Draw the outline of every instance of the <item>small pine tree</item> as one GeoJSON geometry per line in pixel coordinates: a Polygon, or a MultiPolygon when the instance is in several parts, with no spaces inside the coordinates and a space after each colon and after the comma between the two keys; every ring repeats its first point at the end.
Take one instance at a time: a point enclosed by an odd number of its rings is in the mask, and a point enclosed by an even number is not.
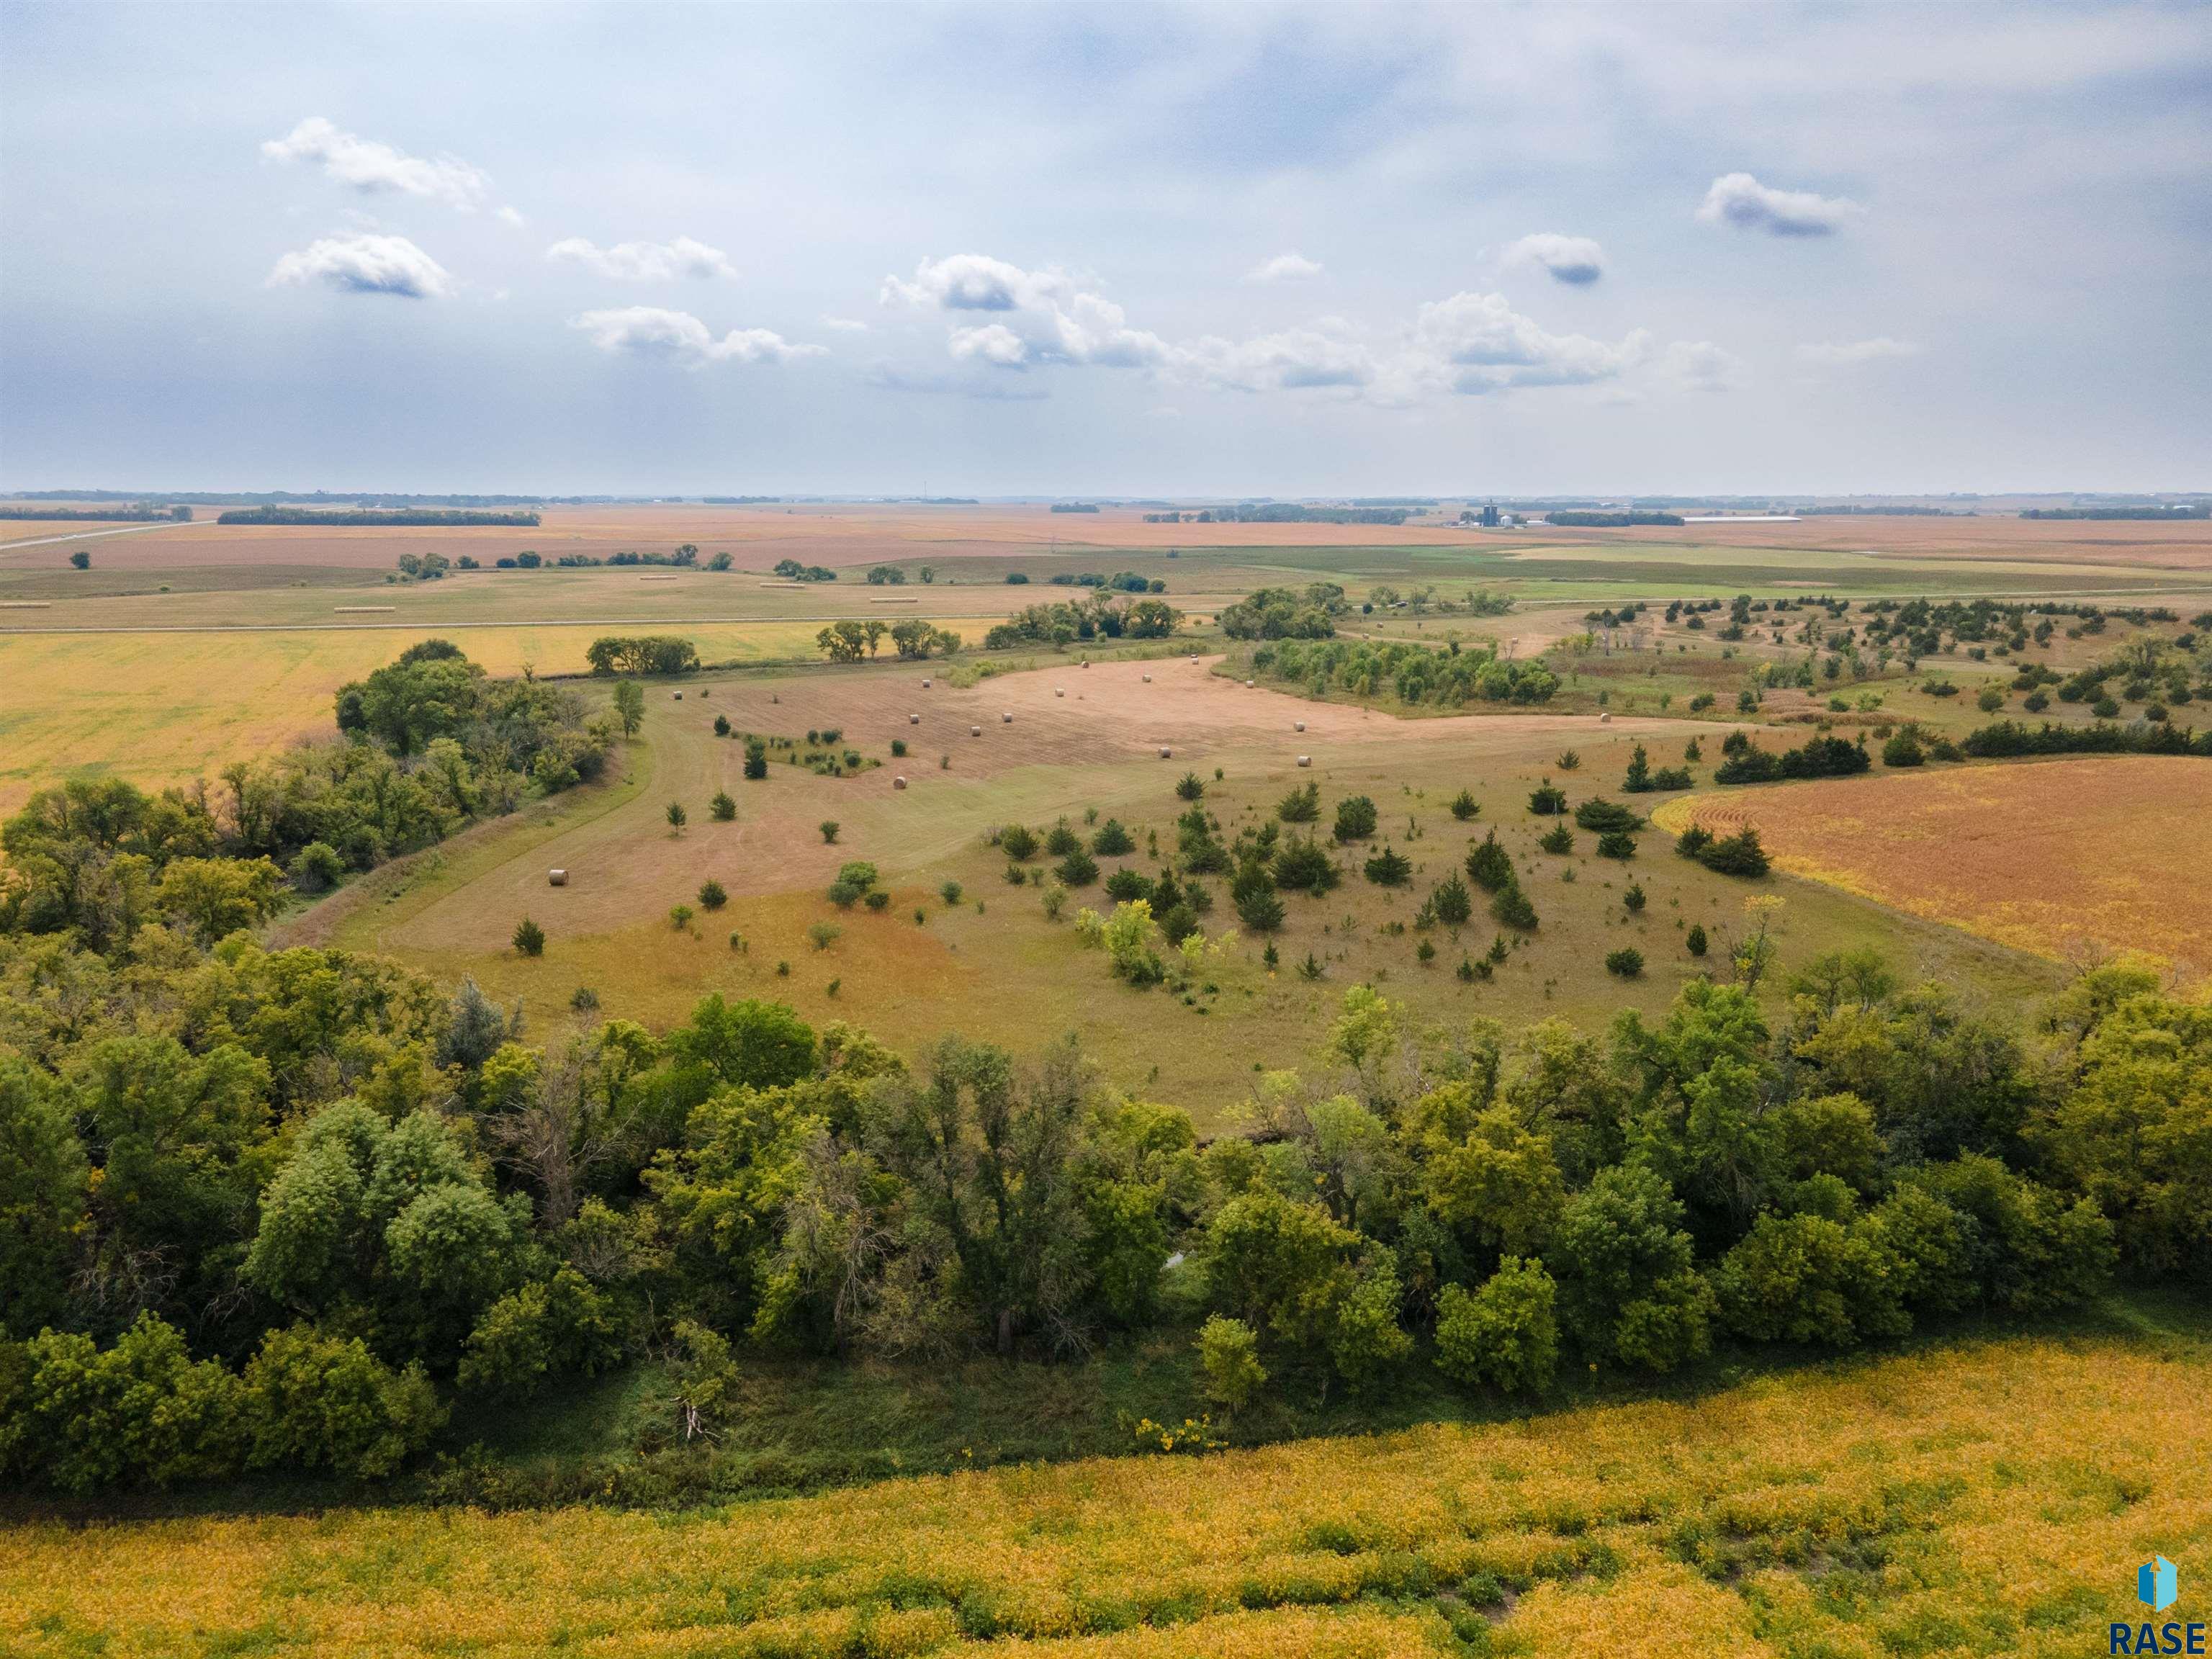
{"type": "Polygon", "coordinates": [[[1516,883],[1516,878],[1510,859],[1498,842],[1494,829],[1483,842],[1472,849],[1466,861],[1467,876],[1478,886],[1494,894],[1516,883]]]}
{"type": "Polygon", "coordinates": [[[836,820],[823,820],[818,826],[824,844],[836,844],[840,826],[836,820]]]}
{"type": "Polygon", "coordinates": [[[698,897],[701,907],[710,911],[722,908],[727,902],[727,893],[719,882],[710,878],[702,884],[698,891],[698,897]]]}
{"type": "Polygon", "coordinates": [[[1708,936],[1702,924],[1695,924],[1690,928],[1685,940],[1686,949],[1692,956],[1701,958],[1706,955],[1709,946],[1708,936]]]}
{"type": "Polygon", "coordinates": [[[1496,893],[1491,908],[1494,918],[1502,925],[1523,933],[1535,932],[1539,924],[1538,916],[1532,903],[1516,882],[1496,893]]]}
{"type": "Polygon", "coordinates": [[[1445,926],[1455,928],[1465,924],[1472,915],[1472,901],[1468,888],[1455,872],[1433,890],[1430,902],[1435,919],[1445,926]]]}
{"type": "Polygon", "coordinates": [[[1535,816],[1559,816],[1567,811],[1567,799],[1564,790],[1553,785],[1547,777],[1540,787],[1532,792],[1529,797],[1529,811],[1535,816]]]}
{"type": "Polygon", "coordinates": [[[1642,953],[1634,948],[1623,948],[1608,953],[1605,958],[1605,965],[1608,972],[1618,977],[1631,979],[1640,976],[1644,967],[1642,953]]]}
{"type": "Polygon", "coordinates": [[[1176,793],[1182,800],[1194,801],[1201,798],[1205,792],[1204,783],[1194,772],[1186,772],[1176,787],[1176,793]]]}
{"type": "Polygon", "coordinates": [[[1560,822],[1539,839],[1540,849],[1549,854],[1565,855],[1572,853],[1575,842],[1574,835],[1565,822],[1560,822]]]}
{"type": "Polygon", "coordinates": [[[1411,861],[1386,844],[1381,851],[1365,860],[1364,868],[1366,878],[1372,884],[1391,887],[1401,886],[1409,879],[1412,869],[1411,861]]]}
{"type": "Polygon", "coordinates": [[[542,956],[547,939],[542,928],[533,920],[525,917],[517,927],[513,936],[513,945],[520,955],[533,958],[542,956]]]}
{"type": "Polygon", "coordinates": [[[1624,791],[1627,793],[1649,793],[1655,787],[1645,746],[1639,742],[1634,746],[1623,783],[1624,791]]]}
{"type": "Polygon", "coordinates": [[[1632,914],[1639,913],[1644,909],[1648,897],[1639,883],[1631,884],[1622,896],[1625,908],[1632,914]]]}
{"type": "Polygon", "coordinates": [[[733,798],[726,791],[718,791],[710,802],[710,813],[714,821],[727,822],[734,820],[737,815],[737,805],[733,798]]]}
{"type": "Polygon", "coordinates": [[[1450,803],[1450,811],[1455,818],[1462,822],[1473,819],[1480,811],[1479,804],[1470,792],[1463,788],[1450,803]]]}
{"type": "Polygon", "coordinates": [[[1623,831],[1608,831],[1599,837],[1596,851],[1601,857],[1626,861],[1634,857],[1637,843],[1634,837],[1623,831]]]}
{"type": "Polygon", "coordinates": [[[746,738],[744,776],[750,781],[759,781],[766,778],[768,772],[768,755],[766,742],[757,736],[746,738]]]}

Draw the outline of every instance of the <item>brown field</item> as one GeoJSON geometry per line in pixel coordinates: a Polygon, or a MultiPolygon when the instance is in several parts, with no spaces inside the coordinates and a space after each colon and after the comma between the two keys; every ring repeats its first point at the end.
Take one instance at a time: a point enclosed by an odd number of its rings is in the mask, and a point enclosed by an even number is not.
{"type": "Polygon", "coordinates": [[[1762,548],[1797,552],[1863,553],[1877,558],[1925,558],[2056,564],[2139,571],[2145,568],[2212,575],[2212,520],[2027,520],[2011,514],[1960,518],[1817,516],[1793,523],[1720,523],[1615,530],[1545,530],[1548,538],[1631,543],[1709,544],[1717,548],[1762,548]]]}
{"type": "Polygon", "coordinates": [[[1694,821],[1719,830],[1753,823],[1779,868],[2052,960],[2096,951],[2140,951],[2200,972],[2212,961],[2212,764],[2181,757],[2084,757],[1877,775],[1681,797],[1660,809],[1655,820],[1673,832],[1694,821]]]}

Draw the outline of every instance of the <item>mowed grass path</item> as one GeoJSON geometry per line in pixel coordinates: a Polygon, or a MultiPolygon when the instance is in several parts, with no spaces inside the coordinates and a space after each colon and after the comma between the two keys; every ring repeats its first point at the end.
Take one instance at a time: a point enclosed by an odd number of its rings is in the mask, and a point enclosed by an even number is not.
{"type": "Polygon", "coordinates": [[[1447,1426],[1201,1457],[1139,1456],[900,1480],[817,1497],[680,1514],[371,1510],[307,1516],[15,1526],[0,1532],[0,1641],[23,1656],[283,1653],[378,1656],[1012,1654],[1070,1656],[1384,1656],[1480,1652],[1711,1659],[1717,1656],[2009,1655],[2051,1659],[2106,1651],[2106,1623],[2135,1619],[2134,1565],[2157,1551],[2180,1564],[2185,1594],[2212,1556],[2212,1371],[2193,1344],[2023,1337],[1765,1378],[1690,1402],[1596,1406],[1492,1426],[1447,1426]]]}
{"type": "Polygon", "coordinates": [[[1723,833],[1753,823],[1780,869],[2057,961],[2095,951],[2142,951],[2199,975],[2212,967],[2212,763],[2187,757],[2092,756],[1879,773],[1867,776],[1705,793],[1668,802],[1657,821],[1672,832],[1699,821],[1723,833]]]}

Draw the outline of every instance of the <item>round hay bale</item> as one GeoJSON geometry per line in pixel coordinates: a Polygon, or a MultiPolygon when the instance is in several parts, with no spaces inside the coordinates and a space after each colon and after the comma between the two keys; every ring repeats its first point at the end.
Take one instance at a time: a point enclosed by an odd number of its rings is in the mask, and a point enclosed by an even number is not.
{"type": "Polygon", "coordinates": [[[555,887],[565,886],[568,883],[568,873],[565,868],[552,868],[548,871],[549,884],[555,887]]]}
{"type": "Polygon", "coordinates": [[[1299,732],[1304,732],[1306,729],[1306,723],[1303,720],[1294,722],[1295,730],[1299,732]]]}
{"type": "Polygon", "coordinates": [[[679,701],[684,700],[684,694],[680,690],[673,693],[672,696],[673,700],[679,701]]]}
{"type": "Polygon", "coordinates": [[[1142,675],[1143,683],[1147,684],[1151,684],[1152,677],[1148,672],[1142,675]]]}
{"type": "Polygon", "coordinates": [[[971,737],[981,737],[982,728],[980,725],[971,725],[971,737]]]}
{"type": "Polygon", "coordinates": [[[1245,689],[1254,689],[1255,684],[1255,681],[1248,678],[1244,683],[1245,689]]]}
{"type": "Polygon", "coordinates": [[[1082,669],[1087,669],[1089,665],[1086,658],[1079,660],[1079,667],[1082,669]]]}
{"type": "Polygon", "coordinates": [[[893,788],[897,791],[902,791],[908,788],[908,780],[902,775],[894,776],[893,782],[893,788]]]}
{"type": "Polygon", "coordinates": [[[1064,698],[1066,695],[1064,688],[1054,687],[1054,694],[1056,698],[1064,698]]]}
{"type": "Polygon", "coordinates": [[[1001,720],[1003,723],[1012,723],[1015,716],[1012,711],[1002,711],[1001,720]]]}
{"type": "Polygon", "coordinates": [[[1297,757],[1296,765],[1300,768],[1308,768],[1310,764],[1310,755],[1300,755],[1297,757]]]}
{"type": "Polygon", "coordinates": [[[1609,711],[1600,714],[1599,720],[1601,724],[1610,724],[1613,717],[1609,711]]]}
{"type": "Polygon", "coordinates": [[[1161,745],[1158,750],[1159,758],[1167,759],[1171,757],[1171,748],[1167,745],[1161,745]]]}
{"type": "Polygon", "coordinates": [[[931,688],[932,684],[932,680],[928,678],[925,678],[921,682],[922,688],[926,690],[931,688]]]}
{"type": "Polygon", "coordinates": [[[917,714],[909,714],[909,725],[917,726],[921,723],[921,716],[917,714]]]}

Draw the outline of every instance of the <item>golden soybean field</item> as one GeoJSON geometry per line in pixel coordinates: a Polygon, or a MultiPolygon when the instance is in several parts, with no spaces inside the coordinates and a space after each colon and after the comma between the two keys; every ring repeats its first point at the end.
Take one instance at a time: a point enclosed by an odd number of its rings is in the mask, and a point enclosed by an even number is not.
{"type": "Polygon", "coordinates": [[[11,1654],[716,1655],[1381,1656],[1466,1653],[1691,1656],[2077,1655],[2104,1651],[2106,1621],[2131,1618],[2134,1564],[2158,1550],[2191,1571],[2212,1553],[2212,1419],[2203,1361],[2118,1340],[2001,1340],[1747,1382],[1695,1402],[1599,1406],[1489,1427],[1444,1427],[1204,1456],[1144,1456],[921,1478],[817,1496],[684,1513],[372,1510],[299,1516],[14,1526],[0,1533],[0,1649],[11,1654]]]}

